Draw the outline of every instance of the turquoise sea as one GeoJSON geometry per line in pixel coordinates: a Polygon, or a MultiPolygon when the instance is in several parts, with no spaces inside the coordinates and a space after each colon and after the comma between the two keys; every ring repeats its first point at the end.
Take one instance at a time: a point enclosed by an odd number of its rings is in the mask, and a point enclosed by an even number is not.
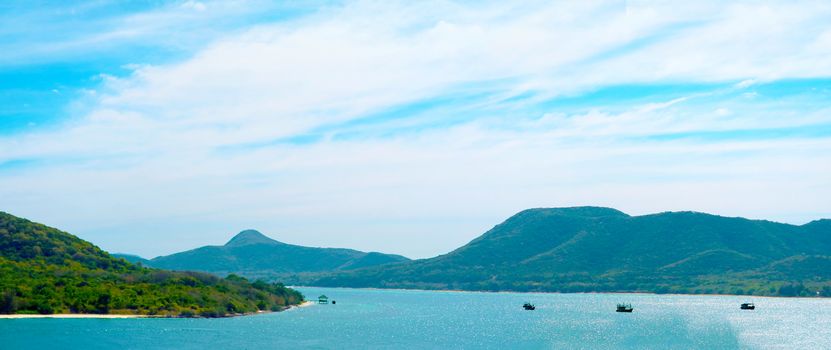
{"type": "Polygon", "coordinates": [[[316,305],[275,313],[223,319],[0,319],[0,349],[378,349],[382,348],[403,349],[591,349],[643,348],[658,349],[712,349],[757,348],[818,349],[831,347],[831,299],[797,299],[727,296],[692,296],[636,294],[546,294],[455,292],[318,288],[299,288],[310,300],[323,293],[337,301],[337,305],[316,305]],[[613,312],[618,301],[631,303],[635,309],[631,314],[613,312]],[[755,302],[757,310],[741,311],[738,304],[745,301],[755,302]],[[521,306],[527,300],[537,305],[536,311],[524,311],[521,306]]]}

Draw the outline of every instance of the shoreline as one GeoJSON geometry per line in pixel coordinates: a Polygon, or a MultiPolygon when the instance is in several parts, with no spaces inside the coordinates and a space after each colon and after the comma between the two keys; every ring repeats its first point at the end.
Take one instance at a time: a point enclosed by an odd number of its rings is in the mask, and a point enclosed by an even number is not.
{"type": "Polygon", "coordinates": [[[831,300],[831,297],[819,296],[772,296],[750,295],[728,294],[694,294],[672,293],[636,292],[619,291],[615,292],[556,292],[534,291],[523,292],[507,290],[499,291],[468,290],[448,289],[425,289],[403,288],[389,288],[367,287],[363,288],[347,287],[306,286],[305,286],[294,285],[289,288],[316,288],[339,289],[372,290],[385,291],[383,290],[404,291],[418,291],[441,292],[481,293],[502,293],[507,294],[511,293],[520,294],[560,294],[564,295],[569,294],[636,294],[665,296],[722,296],[735,297],[758,298],[791,299],[804,299],[831,300]]]}
{"type": "Polygon", "coordinates": [[[307,300],[300,304],[291,306],[290,308],[301,308],[308,307],[313,305],[315,304],[311,301],[307,300]]]}
{"type": "MultiPolygon", "coordinates": [[[[311,301],[306,300],[306,301],[296,305],[292,305],[282,310],[275,312],[289,311],[295,309],[303,308],[308,307],[313,305],[315,304],[311,301]]],[[[273,311],[262,311],[258,313],[276,313],[273,311]]]]}
{"type": "Polygon", "coordinates": [[[161,318],[147,315],[112,314],[0,314],[0,319],[21,319],[44,318],[68,318],[79,319],[83,318],[114,319],[137,318],[161,318]]]}
{"type": "MultiPolygon", "coordinates": [[[[190,317],[170,316],[148,315],[122,314],[0,314],[0,319],[121,319],[144,318],[157,318],[161,319],[165,318],[174,319],[197,318],[206,318],[204,317],[190,317]]],[[[222,317],[215,318],[225,318],[251,316],[286,311],[296,308],[302,308],[314,305],[312,301],[306,301],[297,305],[292,305],[278,311],[263,311],[241,314],[233,314],[222,317]]]]}

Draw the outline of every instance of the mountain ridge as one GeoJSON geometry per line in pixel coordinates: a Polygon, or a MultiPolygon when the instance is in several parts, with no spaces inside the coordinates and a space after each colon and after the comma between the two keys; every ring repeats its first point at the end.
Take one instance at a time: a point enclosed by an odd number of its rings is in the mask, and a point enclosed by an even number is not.
{"type": "Polygon", "coordinates": [[[309,247],[284,243],[269,237],[256,230],[246,229],[233,236],[224,246],[205,246],[148,260],[145,264],[149,266],[174,270],[200,271],[224,275],[233,273],[252,278],[275,278],[283,275],[300,273],[344,270],[409,261],[405,256],[375,252],[365,252],[344,248],[329,248],[309,247]]]}
{"type": "Polygon", "coordinates": [[[566,208],[536,208],[520,211],[468,243],[446,254],[384,267],[371,267],[334,273],[300,276],[297,283],[325,286],[575,292],[616,291],[676,292],[680,293],[711,292],[738,294],[753,293],[767,295],[802,293],[808,288],[822,289],[831,295],[831,283],[823,278],[824,273],[811,264],[824,265],[831,255],[831,220],[821,219],[802,225],[792,225],[770,221],[721,216],[691,211],[681,211],[632,216],[615,209],[599,207],[570,207],[566,208]],[[789,273],[800,278],[788,279],[789,273]]]}
{"type": "MultiPolygon", "coordinates": [[[[776,295],[814,295],[819,291],[831,296],[831,287],[825,267],[831,268],[831,219],[819,219],[800,225],[717,215],[693,211],[672,211],[632,216],[613,208],[584,206],[555,208],[533,208],[520,211],[464,245],[449,252],[432,258],[413,260],[399,259],[389,260],[386,254],[335,248],[315,248],[291,245],[274,240],[255,230],[242,231],[222,246],[207,246],[171,255],[182,257],[193,255],[211,257],[187,267],[220,274],[236,273],[251,277],[279,279],[291,284],[324,286],[480,290],[502,291],[710,293],[776,295]],[[270,264],[268,259],[241,264],[237,256],[254,259],[275,254],[282,256],[281,264],[270,264]],[[285,250],[295,250],[294,255],[284,256],[285,250]]],[[[151,266],[165,267],[164,256],[149,262],[151,266]]]]}

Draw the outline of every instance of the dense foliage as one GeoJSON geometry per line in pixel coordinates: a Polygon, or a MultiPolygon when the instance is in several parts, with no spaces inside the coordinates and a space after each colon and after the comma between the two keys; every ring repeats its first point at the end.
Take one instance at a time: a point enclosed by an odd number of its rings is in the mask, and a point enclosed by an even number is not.
{"type": "Polygon", "coordinates": [[[368,253],[349,249],[304,247],[283,243],[267,237],[255,230],[247,230],[239,233],[223,246],[207,246],[171,255],[143,261],[145,265],[164,269],[200,271],[223,275],[232,273],[252,278],[274,278],[283,274],[311,272],[347,270],[398,262],[407,261],[407,258],[397,255],[376,253],[372,252],[368,253]]]}
{"type": "Polygon", "coordinates": [[[610,208],[581,207],[577,208],[535,209],[520,212],[466,245],[446,255],[387,266],[334,273],[302,274],[282,277],[289,283],[325,286],[513,291],[585,292],[632,292],[775,295],[782,296],[831,296],[831,220],[821,220],[800,226],[739,218],[730,218],[691,212],[675,212],[633,217],[610,208]]]}
{"type": "Polygon", "coordinates": [[[142,267],[111,256],[97,247],[70,234],[0,212],[0,313],[62,313],[137,314],[168,316],[191,316],[218,317],[267,310],[275,311],[303,301],[301,294],[280,284],[258,281],[253,283],[235,275],[222,278],[202,273],[188,272],[174,272],[142,267]]]}

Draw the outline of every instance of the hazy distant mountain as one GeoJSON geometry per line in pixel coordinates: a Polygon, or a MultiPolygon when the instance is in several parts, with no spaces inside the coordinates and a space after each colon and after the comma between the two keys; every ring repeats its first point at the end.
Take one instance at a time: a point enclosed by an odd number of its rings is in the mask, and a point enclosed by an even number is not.
{"type": "Polygon", "coordinates": [[[321,275],[307,275],[295,282],[326,286],[491,290],[585,292],[592,291],[644,291],[661,292],[808,295],[826,287],[825,293],[831,294],[831,220],[819,220],[800,226],[758,220],[724,217],[694,212],[671,212],[633,217],[614,209],[593,207],[533,209],[520,212],[464,246],[442,256],[399,264],[321,275]]]}
{"type": "Polygon", "coordinates": [[[188,251],[155,258],[145,263],[154,267],[177,270],[203,271],[219,274],[233,273],[249,277],[272,277],[308,272],[340,271],[407,261],[410,260],[400,255],[385,254],[372,252],[368,253],[350,249],[332,248],[317,248],[300,246],[283,243],[272,239],[255,230],[245,230],[235,236],[223,246],[207,246],[188,251]]]}

